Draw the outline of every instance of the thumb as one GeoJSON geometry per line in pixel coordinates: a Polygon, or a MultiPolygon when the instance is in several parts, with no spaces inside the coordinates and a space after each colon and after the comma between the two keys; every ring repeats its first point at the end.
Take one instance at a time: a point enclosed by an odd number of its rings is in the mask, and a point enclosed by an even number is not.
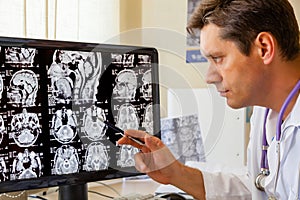
{"type": "Polygon", "coordinates": [[[145,139],[145,143],[148,148],[152,151],[155,151],[160,149],[164,147],[164,145],[160,139],[156,137],[152,136],[146,136],[145,139]]]}

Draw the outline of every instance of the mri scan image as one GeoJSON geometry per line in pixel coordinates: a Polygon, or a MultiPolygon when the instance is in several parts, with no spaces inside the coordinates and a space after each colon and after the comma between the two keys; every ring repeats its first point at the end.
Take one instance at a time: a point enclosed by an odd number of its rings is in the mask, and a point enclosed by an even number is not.
{"type": "Polygon", "coordinates": [[[7,47],[5,51],[5,62],[8,63],[13,63],[32,64],[34,60],[36,50],[32,48],[11,47],[7,47]]]}
{"type": "Polygon", "coordinates": [[[13,164],[13,173],[15,177],[15,179],[23,179],[36,178],[41,176],[41,161],[39,156],[35,152],[27,150],[26,148],[22,154],[22,152],[18,153],[17,157],[14,159],[13,164]]]}
{"type": "Polygon", "coordinates": [[[13,134],[13,138],[16,144],[20,147],[28,147],[33,145],[39,136],[41,132],[40,123],[39,124],[39,119],[36,113],[28,113],[26,109],[27,108],[23,108],[22,113],[20,113],[13,115],[11,122],[11,131],[13,134]]]}
{"type": "Polygon", "coordinates": [[[117,116],[117,121],[116,126],[122,129],[122,130],[131,129],[138,129],[139,127],[139,119],[136,111],[133,105],[129,103],[127,103],[120,106],[117,116]]]}
{"type": "Polygon", "coordinates": [[[59,175],[64,174],[66,174],[75,173],[79,171],[79,157],[77,151],[73,146],[67,145],[63,145],[57,149],[55,154],[54,161],[54,173],[59,175]]]}
{"type": "Polygon", "coordinates": [[[90,144],[87,149],[86,152],[85,159],[86,157],[85,164],[85,170],[88,171],[97,171],[107,169],[109,164],[109,160],[107,150],[105,146],[102,143],[98,142],[94,142],[90,144]]]}
{"type": "Polygon", "coordinates": [[[151,70],[149,70],[145,72],[142,78],[143,84],[141,88],[141,92],[143,96],[144,99],[148,101],[151,100],[152,96],[152,79],[151,70]]]}
{"type": "Polygon", "coordinates": [[[6,131],[3,118],[1,114],[0,116],[0,145],[1,145],[3,138],[6,133],[6,131]]]}
{"type": "Polygon", "coordinates": [[[101,53],[97,52],[89,52],[88,54],[83,54],[82,52],[80,57],[83,58],[77,62],[76,76],[75,87],[74,92],[76,96],[75,99],[78,100],[78,99],[84,101],[82,102],[87,102],[92,100],[95,101],[96,99],[96,94],[98,85],[98,81],[101,75],[101,71],[102,63],[101,53]]]}
{"type": "Polygon", "coordinates": [[[2,95],[4,87],[3,83],[3,79],[1,75],[0,76],[0,99],[2,99],[2,95]]]}
{"type": "Polygon", "coordinates": [[[48,71],[48,75],[49,75],[51,79],[51,83],[52,95],[56,102],[59,103],[69,103],[72,99],[74,85],[75,73],[72,67],[75,65],[74,55],[66,51],[56,50],[53,56],[53,61],[48,71]]]}
{"type": "MultiPolygon", "coordinates": [[[[138,129],[139,125],[139,121],[138,116],[132,104],[126,103],[121,106],[118,113],[116,126],[122,129],[122,130],[131,129],[138,129]]],[[[120,149],[120,155],[119,160],[118,162],[121,167],[126,167],[133,166],[135,165],[134,158],[135,153],[139,152],[139,149],[136,148],[129,145],[122,145],[120,149]]]]}
{"type": "Polygon", "coordinates": [[[8,179],[7,175],[6,175],[8,171],[6,165],[6,164],[3,158],[1,156],[0,159],[0,182],[2,182],[8,179]]]}
{"type": "Polygon", "coordinates": [[[177,159],[183,163],[190,161],[206,161],[204,148],[200,126],[198,120],[198,114],[193,115],[188,115],[180,117],[170,118],[165,118],[161,120],[161,137],[162,141],[166,144],[173,153],[177,159]]]}
{"type": "Polygon", "coordinates": [[[32,70],[28,70],[24,69],[14,73],[10,81],[9,86],[7,93],[7,97],[9,100],[8,104],[9,103],[16,107],[30,107],[35,106],[37,93],[38,89],[38,81],[37,76],[32,70]]]}
{"type": "Polygon", "coordinates": [[[114,54],[114,53],[110,56],[112,56],[112,63],[121,64],[127,66],[132,66],[134,62],[134,54],[114,54]]]}
{"type": "Polygon", "coordinates": [[[103,110],[103,109],[100,108],[95,106],[96,105],[93,105],[87,109],[86,110],[83,117],[84,131],[85,135],[91,140],[94,141],[102,139],[104,136],[107,128],[105,124],[102,122],[106,120],[106,116],[103,110]]]}
{"type": "Polygon", "coordinates": [[[137,84],[137,79],[136,75],[134,71],[129,69],[125,69],[121,71],[120,71],[117,76],[115,80],[115,85],[113,90],[114,98],[120,101],[122,101],[129,100],[129,101],[134,99],[136,94],[137,84]]]}
{"type": "Polygon", "coordinates": [[[76,128],[77,124],[76,117],[72,110],[65,107],[61,107],[63,108],[61,110],[57,110],[53,116],[52,121],[52,128],[54,132],[54,136],[57,141],[63,144],[66,144],[72,141],[75,137],[77,133],[76,128]]]}
{"type": "Polygon", "coordinates": [[[145,109],[144,116],[143,127],[145,128],[146,132],[153,135],[154,134],[153,125],[153,108],[152,103],[151,103],[147,105],[145,109]]]}
{"type": "Polygon", "coordinates": [[[118,161],[119,166],[124,167],[130,167],[135,166],[134,155],[139,152],[139,149],[136,148],[130,145],[122,145],[120,149],[120,157],[118,161]]]}

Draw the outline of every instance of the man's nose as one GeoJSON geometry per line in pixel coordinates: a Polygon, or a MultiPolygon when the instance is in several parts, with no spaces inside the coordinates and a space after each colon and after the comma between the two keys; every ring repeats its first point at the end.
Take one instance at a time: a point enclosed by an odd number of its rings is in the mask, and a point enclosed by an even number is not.
{"type": "Polygon", "coordinates": [[[222,77],[216,67],[217,66],[212,65],[214,64],[209,64],[208,70],[206,76],[206,82],[209,84],[214,84],[222,81],[222,77]]]}

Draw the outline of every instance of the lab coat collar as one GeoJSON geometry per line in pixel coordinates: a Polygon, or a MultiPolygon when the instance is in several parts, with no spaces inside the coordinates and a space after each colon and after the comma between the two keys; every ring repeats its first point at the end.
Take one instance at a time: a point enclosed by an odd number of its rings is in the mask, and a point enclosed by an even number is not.
{"type": "Polygon", "coordinates": [[[300,127],[300,122],[299,118],[300,110],[300,94],[299,94],[296,102],[291,112],[287,118],[285,124],[286,128],[288,126],[295,126],[300,127]]]}

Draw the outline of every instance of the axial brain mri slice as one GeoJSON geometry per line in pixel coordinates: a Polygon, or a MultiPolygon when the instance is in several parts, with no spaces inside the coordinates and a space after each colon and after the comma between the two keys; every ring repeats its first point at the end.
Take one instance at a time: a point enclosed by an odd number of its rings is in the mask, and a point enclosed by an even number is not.
{"type": "Polygon", "coordinates": [[[97,171],[107,169],[109,164],[108,157],[107,149],[106,148],[102,143],[98,142],[92,142],[87,148],[86,154],[85,169],[88,171],[97,171]]]}
{"type": "Polygon", "coordinates": [[[70,145],[63,145],[57,149],[55,155],[54,161],[55,165],[54,166],[54,170],[55,174],[60,174],[58,175],[64,174],[68,174],[78,172],[79,168],[79,158],[77,150],[72,146],[70,145]]]}
{"type": "Polygon", "coordinates": [[[25,149],[23,153],[21,152],[19,152],[17,156],[14,160],[13,165],[13,173],[16,179],[24,179],[40,177],[41,175],[41,162],[39,157],[34,151],[30,151],[27,149],[25,149]]]}
{"type": "Polygon", "coordinates": [[[28,147],[33,145],[39,136],[41,132],[41,130],[38,117],[36,113],[28,113],[26,109],[24,108],[22,112],[14,115],[11,121],[11,130],[13,134],[13,138],[16,143],[19,147],[28,147]]]}
{"type": "Polygon", "coordinates": [[[85,134],[90,140],[94,141],[102,139],[104,136],[107,128],[103,122],[104,121],[106,120],[106,117],[103,109],[100,108],[95,106],[95,105],[90,106],[92,107],[87,108],[84,114],[83,119],[85,134]]]}
{"type": "Polygon", "coordinates": [[[64,144],[66,144],[72,141],[75,137],[77,133],[76,131],[76,127],[77,123],[76,118],[72,110],[71,109],[67,109],[64,107],[62,107],[62,109],[56,111],[54,115],[53,116],[52,123],[52,128],[54,132],[55,139],[61,143],[64,144]]]}

